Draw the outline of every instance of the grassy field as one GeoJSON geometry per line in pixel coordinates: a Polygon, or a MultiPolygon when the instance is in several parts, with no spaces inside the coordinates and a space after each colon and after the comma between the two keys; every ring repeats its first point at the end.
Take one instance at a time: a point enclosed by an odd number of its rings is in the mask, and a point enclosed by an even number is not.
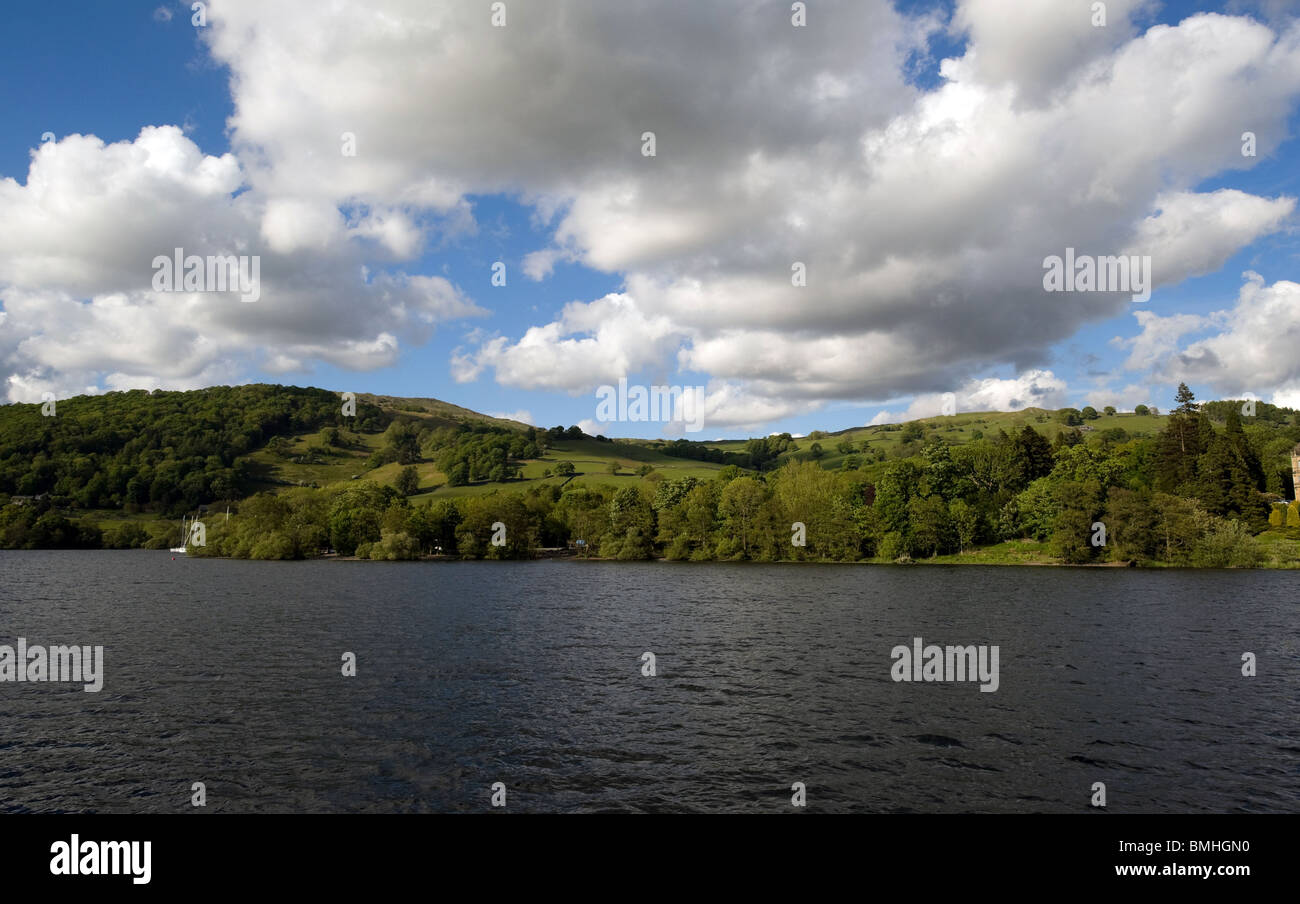
{"type": "Polygon", "coordinates": [[[326,486],[330,484],[349,480],[353,474],[366,475],[366,459],[383,444],[382,434],[356,434],[360,443],[353,449],[327,448],[319,463],[294,462],[293,457],[307,457],[309,447],[326,448],[319,431],[294,437],[289,441],[287,457],[281,457],[264,448],[252,453],[246,457],[254,464],[259,480],[259,489],[270,489],[286,485],[311,485],[326,486]]]}
{"type": "MultiPolygon", "coordinates": [[[[1034,407],[1015,412],[979,412],[927,418],[913,422],[921,427],[923,434],[922,444],[933,438],[940,438],[955,446],[981,438],[992,438],[1001,430],[1012,436],[1030,425],[1051,440],[1065,429],[1081,429],[1085,438],[1091,433],[1116,428],[1123,428],[1130,437],[1149,436],[1159,432],[1167,419],[1165,415],[1154,416],[1119,413],[1087,421],[1084,428],[1070,428],[1059,421],[1053,412],[1034,407]]],[[[779,461],[783,463],[791,458],[808,459],[814,441],[822,446],[823,454],[819,461],[826,469],[838,469],[849,455],[857,455],[865,469],[881,454],[890,459],[903,441],[903,424],[851,428],[833,433],[820,431],[796,439],[797,450],[781,454],[779,461]],[[853,445],[853,452],[840,453],[836,446],[846,441],[853,445]]],[[[731,452],[743,452],[748,439],[706,442],[705,446],[731,452]]]]}
{"type": "MultiPolygon", "coordinates": [[[[326,486],[350,481],[354,477],[389,484],[394,484],[402,466],[391,464],[368,470],[365,461],[384,444],[383,434],[355,434],[358,441],[353,447],[344,449],[329,447],[319,431],[293,437],[289,442],[286,454],[282,456],[263,448],[247,456],[257,469],[257,489],[273,490],[286,486],[326,486]],[[308,449],[313,447],[324,452],[317,461],[310,461],[308,449]]],[[[480,423],[505,429],[524,431],[529,427],[516,421],[490,417],[436,399],[404,398],[358,394],[358,400],[375,404],[415,420],[431,428],[480,423]]],[[[417,465],[422,489],[431,489],[445,483],[445,478],[431,462],[417,465]]]]}
{"type": "Polygon", "coordinates": [[[1300,567],[1300,540],[1288,535],[1286,531],[1268,530],[1256,537],[1264,553],[1264,566],[1278,568],[1293,568],[1300,567]]]}
{"type": "MultiPolygon", "coordinates": [[[[533,485],[566,483],[565,478],[543,475],[564,460],[573,463],[577,474],[568,484],[631,486],[645,479],[634,472],[645,463],[668,480],[689,476],[710,480],[722,465],[664,455],[661,441],[636,439],[601,442],[594,439],[562,439],[549,448],[543,458],[519,462],[521,478],[504,484],[483,482],[459,487],[446,486],[446,477],[431,461],[417,464],[421,488],[415,499],[486,494],[503,488],[520,489],[533,485]],[[617,465],[618,473],[611,473],[610,465],[617,465]]],[[[274,490],[287,486],[331,486],[358,478],[393,485],[402,466],[392,463],[368,471],[365,460],[384,443],[381,434],[360,434],[358,445],[349,449],[327,448],[319,433],[294,436],[283,458],[263,448],[249,456],[256,468],[257,489],[274,490]],[[310,462],[308,447],[326,448],[326,454],[310,462]]],[[[797,440],[797,449],[779,457],[782,463],[792,458],[807,459],[814,441],[822,446],[821,466],[828,469],[838,469],[849,455],[856,455],[869,475],[880,468],[877,458],[893,459],[904,439],[900,425],[879,425],[826,433],[817,432],[797,440]],[[836,446],[847,440],[854,451],[842,454],[836,446]]],[[[984,412],[934,417],[918,421],[924,441],[937,437],[956,445],[995,435],[1001,429],[1012,435],[1030,425],[1051,439],[1066,428],[1052,412],[1031,408],[1016,412],[984,412]]],[[[518,422],[492,418],[433,399],[407,399],[362,395],[364,399],[437,427],[457,423],[480,422],[510,429],[528,429],[518,422]]],[[[1086,422],[1086,433],[1121,427],[1131,436],[1151,435],[1160,429],[1166,417],[1122,413],[1086,422]]],[[[749,438],[703,443],[723,451],[743,452],[749,438]]]]}
{"type": "MultiPolygon", "coordinates": [[[[540,483],[562,484],[567,478],[543,475],[564,461],[572,462],[576,473],[570,484],[604,484],[614,486],[631,486],[645,479],[635,469],[647,464],[667,479],[691,476],[710,480],[722,466],[717,464],[671,457],[639,444],[620,442],[600,442],[593,439],[571,440],[555,441],[542,458],[519,461],[521,478],[503,484],[482,482],[466,486],[448,487],[446,476],[431,461],[416,464],[421,490],[413,499],[484,494],[503,488],[520,489],[540,483]],[[617,465],[618,473],[611,473],[610,465],[617,465]]],[[[313,433],[296,437],[289,443],[287,458],[262,449],[248,456],[258,469],[257,489],[275,491],[286,486],[313,485],[323,487],[350,482],[355,474],[360,479],[394,485],[403,466],[392,462],[371,470],[366,467],[366,459],[383,444],[381,434],[361,435],[360,447],[344,450],[330,449],[319,463],[294,462],[293,457],[305,458],[311,446],[323,447],[319,434],[313,433]]]]}
{"type": "MultiPolygon", "coordinates": [[[[504,484],[484,482],[467,486],[449,487],[445,485],[445,476],[433,469],[428,484],[421,470],[421,494],[415,498],[426,498],[475,495],[489,493],[505,488],[520,490],[536,485],[603,485],[616,487],[633,486],[648,479],[637,474],[636,469],[648,464],[665,479],[676,479],[691,476],[704,480],[712,479],[723,466],[715,464],[671,457],[640,445],[618,442],[600,442],[593,439],[573,440],[565,439],[548,448],[544,458],[522,461],[521,478],[504,484]],[[554,475],[555,467],[565,460],[575,466],[575,474],[572,479],[554,475]],[[611,473],[610,465],[617,465],[617,473],[611,473]],[[436,486],[432,491],[425,489],[431,485],[436,486]],[[553,476],[544,476],[549,469],[553,476]]],[[[382,468],[370,473],[378,475],[386,469],[382,468]]],[[[395,481],[397,465],[393,470],[391,479],[395,481]]]]}

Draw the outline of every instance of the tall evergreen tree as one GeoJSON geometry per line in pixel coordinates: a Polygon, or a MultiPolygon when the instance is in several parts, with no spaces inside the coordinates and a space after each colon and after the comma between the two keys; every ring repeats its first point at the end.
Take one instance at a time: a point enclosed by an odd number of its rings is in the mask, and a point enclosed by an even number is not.
{"type": "Polygon", "coordinates": [[[1266,490],[1266,477],[1261,459],[1247,437],[1237,407],[1233,406],[1227,411],[1225,435],[1234,451],[1240,458],[1246,468],[1252,486],[1259,491],[1266,490]]]}
{"type": "Polygon", "coordinates": [[[1197,482],[1197,461],[1207,450],[1215,433],[1208,419],[1195,401],[1195,396],[1185,383],[1180,383],[1176,397],[1178,405],[1170,415],[1165,428],[1157,438],[1156,462],[1157,466],[1156,488],[1163,493],[1178,493],[1183,486],[1194,492],[1193,484],[1197,482]]]}
{"type": "Polygon", "coordinates": [[[1186,441],[1186,433],[1190,428],[1189,419],[1194,418],[1199,409],[1199,405],[1195,402],[1195,396],[1186,383],[1180,382],[1175,398],[1177,405],[1171,416],[1171,424],[1176,425],[1181,450],[1184,456],[1187,452],[1186,441]]]}

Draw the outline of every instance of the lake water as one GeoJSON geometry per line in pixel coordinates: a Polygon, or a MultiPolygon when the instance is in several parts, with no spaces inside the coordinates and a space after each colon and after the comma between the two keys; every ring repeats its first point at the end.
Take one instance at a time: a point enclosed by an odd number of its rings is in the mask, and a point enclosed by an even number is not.
{"type": "Polygon", "coordinates": [[[192,782],[206,783],[208,811],[489,811],[492,783],[505,783],[508,811],[793,812],[791,784],[804,782],[809,812],[1090,812],[1091,784],[1105,782],[1110,812],[1300,812],[1300,722],[1296,574],[1272,572],[1038,568],[595,563],[563,560],[522,563],[247,562],[173,558],[165,552],[0,552],[0,643],[104,645],[103,691],[86,694],[80,684],[0,683],[0,812],[189,812],[192,782]],[[973,682],[894,682],[890,650],[919,636],[927,643],[999,645],[999,689],[986,694],[973,682]],[[1241,676],[1241,655],[1257,655],[1258,677],[1241,676]],[[343,653],[357,656],[357,676],[341,675],[343,653]],[[642,676],[642,653],[654,652],[657,675],[642,676]]]}

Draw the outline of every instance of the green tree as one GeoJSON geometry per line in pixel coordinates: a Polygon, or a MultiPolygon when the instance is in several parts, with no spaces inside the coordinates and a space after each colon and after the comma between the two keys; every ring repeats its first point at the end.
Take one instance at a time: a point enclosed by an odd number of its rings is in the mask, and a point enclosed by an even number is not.
{"type": "Polygon", "coordinates": [[[959,553],[964,553],[966,549],[974,544],[979,531],[979,511],[962,499],[955,499],[949,505],[949,513],[957,539],[959,553]]]}
{"type": "Polygon", "coordinates": [[[913,421],[905,424],[900,434],[900,443],[905,444],[921,440],[924,436],[924,429],[922,423],[913,421]]]}
{"type": "Polygon", "coordinates": [[[882,536],[877,553],[878,557],[890,561],[910,558],[910,538],[899,532],[887,532],[882,536]]]}
{"type": "Polygon", "coordinates": [[[875,507],[879,510],[882,529],[886,532],[908,533],[910,529],[908,505],[912,497],[918,493],[921,476],[921,468],[912,461],[904,460],[891,463],[886,467],[876,486],[875,507]]]}
{"type": "Polygon", "coordinates": [[[919,491],[922,495],[936,494],[945,500],[951,499],[956,494],[958,486],[958,475],[949,446],[940,440],[926,445],[922,451],[922,455],[925,460],[919,491]]]}
{"type": "Polygon", "coordinates": [[[557,502],[556,515],[567,525],[570,539],[583,541],[583,555],[589,555],[597,552],[602,538],[610,534],[610,514],[606,499],[599,490],[580,486],[576,487],[570,486],[557,502]]]}
{"type": "Polygon", "coordinates": [[[447,485],[453,487],[467,485],[470,481],[469,468],[467,463],[462,461],[455,464],[451,468],[447,473],[447,485]]]}
{"type": "Polygon", "coordinates": [[[1039,478],[1015,498],[1016,521],[1023,536],[1042,541],[1048,539],[1055,527],[1055,523],[1058,512],[1058,498],[1053,491],[1053,486],[1049,478],[1039,478]]]}
{"type": "Polygon", "coordinates": [[[1055,461],[1051,443],[1031,426],[1026,425],[1016,437],[1009,451],[1010,460],[1008,466],[1012,479],[1011,488],[1022,491],[1034,481],[1049,474],[1055,465],[1055,461]]]}
{"type": "Polygon", "coordinates": [[[1171,416],[1171,427],[1177,434],[1180,444],[1180,449],[1183,454],[1187,455],[1187,433],[1191,428],[1190,422],[1194,420],[1199,408],[1193,393],[1185,383],[1180,382],[1175,399],[1178,403],[1171,416]]]}
{"type": "Polygon", "coordinates": [[[1102,513],[1101,498],[1101,484],[1095,480],[1064,480],[1052,485],[1051,490],[1055,505],[1055,516],[1052,520],[1049,541],[1049,551],[1067,563],[1080,564],[1088,562],[1105,550],[1093,546],[1094,528],[1102,513]]]}
{"type": "Polygon", "coordinates": [[[419,478],[418,469],[413,465],[408,465],[400,470],[397,477],[396,484],[398,492],[405,496],[410,496],[416,494],[419,489],[419,478]]]}
{"type": "Polygon", "coordinates": [[[695,487],[688,493],[682,504],[685,510],[681,535],[685,537],[693,550],[691,558],[708,558],[712,548],[716,548],[717,512],[721,490],[716,482],[695,487]]]}
{"type": "Polygon", "coordinates": [[[390,487],[377,485],[369,480],[360,485],[347,488],[337,495],[330,506],[328,518],[330,543],[341,555],[352,555],[360,543],[380,541],[383,515],[392,501],[398,498],[397,491],[390,487]]]}
{"type": "Polygon", "coordinates": [[[1117,561],[1140,561],[1152,559],[1156,556],[1158,519],[1149,493],[1136,491],[1120,487],[1112,487],[1108,490],[1103,521],[1107,529],[1107,544],[1110,558],[1117,561]]]}
{"type": "Polygon", "coordinates": [[[718,512],[730,537],[739,547],[740,554],[747,559],[756,550],[762,531],[762,515],[767,496],[766,487],[753,477],[739,477],[729,482],[721,494],[718,512]]]}
{"type": "Polygon", "coordinates": [[[1194,410],[1181,410],[1171,413],[1164,429],[1156,438],[1156,486],[1160,491],[1171,494],[1186,493],[1190,494],[1196,490],[1197,468],[1200,457],[1206,452],[1215,434],[1212,426],[1204,414],[1194,410]]]}
{"type": "Polygon", "coordinates": [[[946,549],[950,546],[953,533],[953,525],[948,508],[942,497],[935,495],[925,497],[913,497],[908,504],[908,511],[914,549],[920,554],[933,556],[946,549]]]}
{"type": "Polygon", "coordinates": [[[1168,563],[1186,563],[1200,539],[1211,517],[1192,500],[1164,493],[1155,493],[1151,499],[1156,517],[1156,545],[1158,557],[1168,563]]]}
{"type": "Polygon", "coordinates": [[[420,452],[418,434],[418,428],[412,423],[398,419],[390,425],[386,433],[386,460],[405,465],[420,462],[420,452]]]}
{"type": "MultiPolygon", "coordinates": [[[[654,513],[650,500],[640,486],[622,488],[616,491],[609,504],[609,535],[611,544],[616,543],[618,547],[617,557],[625,559],[641,559],[650,558],[653,552],[653,540],[655,525],[654,513]]],[[[612,552],[602,544],[602,555],[608,555],[612,552]]]]}

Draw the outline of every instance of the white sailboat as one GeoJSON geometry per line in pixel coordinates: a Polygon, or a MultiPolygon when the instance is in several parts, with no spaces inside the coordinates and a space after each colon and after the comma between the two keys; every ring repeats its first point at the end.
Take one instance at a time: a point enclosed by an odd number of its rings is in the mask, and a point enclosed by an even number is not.
{"type": "Polygon", "coordinates": [[[171,553],[176,553],[185,554],[187,547],[189,526],[188,528],[187,519],[183,516],[182,525],[182,529],[181,546],[169,548],[171,553]]]}

